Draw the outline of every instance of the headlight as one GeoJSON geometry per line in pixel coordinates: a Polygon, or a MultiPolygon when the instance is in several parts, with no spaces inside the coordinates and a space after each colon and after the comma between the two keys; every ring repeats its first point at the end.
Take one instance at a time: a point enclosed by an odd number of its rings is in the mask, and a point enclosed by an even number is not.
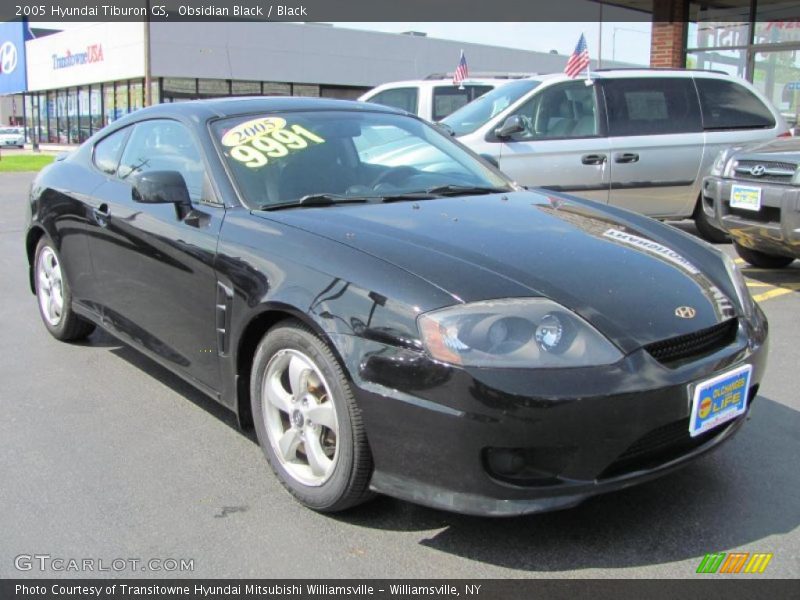
{"type": "Polygon", "coordinates": [[[726,149],[719,153],[711,168],[710,175],[717,177],[722,177],[724,172],[725,164],[729,155],[730,150],[726,149]]]}
{"type": "Polygon", "coordinates": [[[711,176],[722,177],[730,177],[732,172],[733,161],[727,160],[742,147],[738,146],[728,148],[720,152],[717,157],[712,166],[710,173],[711,176]]]}
{"type": "Polygon", "coordinates": [[[487,301],[455,306],[420,315],[418,322],[425,348],[434,359],[453,364],[478,367],[528,368],[581,367],[616,363],[622,358],[621,352],[609,341],[579,316],[554,302],[543,298],[524,298],[487,301]]]}
{"type": "Polygon", "coordinates": [[[739,303],[742,308],[744,316],[749,319],[752,317],[754,309],[754,302],[751,296],[743,275],[738,267],[732,258],[725,254],[721,253],[728,275],[734,285],[739,303]]]}

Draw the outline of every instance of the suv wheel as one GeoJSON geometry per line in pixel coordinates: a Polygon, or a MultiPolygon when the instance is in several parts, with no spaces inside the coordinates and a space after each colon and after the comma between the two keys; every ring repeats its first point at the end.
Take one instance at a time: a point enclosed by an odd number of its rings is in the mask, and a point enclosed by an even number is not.
{"type": "Polygon", "coordinates": [[[794,260],[794,258],[785,256],[768,254],[744,247],[734,242],[734,247],[738,255],[748,263],[756,267],[771,269],[783,268],[789,266],[794,260]]]}
{"type": "Polygon", "coordinates": [[[729,236],[723,231],[714,226],[709,220],[701,205],[702,199],[698,203],[695,212],[694,219],[696,227],[701,237],[705,240],[712,243],[725,243],[729,241],[729,236]]]}

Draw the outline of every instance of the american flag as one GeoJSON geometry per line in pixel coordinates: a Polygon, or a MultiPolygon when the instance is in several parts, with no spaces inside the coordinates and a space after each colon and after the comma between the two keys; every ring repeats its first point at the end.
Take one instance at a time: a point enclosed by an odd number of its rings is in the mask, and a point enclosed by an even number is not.
{"type": "Polygon", "coordinates": [[[564,71],[570,78],[574,78],[590,65],[589,53],[585,37],[582,33],[572,54],[568,60],[564,71]]]}
{"type": "Polygon", "coordinates": [[[462,49],[459,62],[457,67],[454,73],[453,80],[453,85],[461,84],[468,76],[468,68],[465,56],[462,49]]]}

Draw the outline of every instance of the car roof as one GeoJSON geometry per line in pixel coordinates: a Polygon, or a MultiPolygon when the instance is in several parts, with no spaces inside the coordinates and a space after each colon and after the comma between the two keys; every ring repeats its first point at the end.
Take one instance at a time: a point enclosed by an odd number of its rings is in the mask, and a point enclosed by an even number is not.
{"type": "MultiPolygon", "coordinates": [[[[727,79],[740,79],[721,71],[696,69],[662,68],[649,68],[644,67],[640,68],[601,69],[591,71],[590,75],[592,79],[610,79],[635,77],[641,78],[684,77],[693,77],[727,79]]],[[[543,81],[554,80],[566,80],[570,79],[564,72],[533,76],[528,79],[543,81]]]]}
{"type": "Polygon", "coordinates": [[[341,110],[379,112],[402,114],[408,114],[404,111],[384,106],[348,100],[306,97],[265,96],[250,96],[248,97],[232,97],[197,100],[175,103],[164,103],[141,109],[116,122],[138,120],[142,118],[169,117],[193,117],[203,120],[258,113],[321,110],[341,110]]]}

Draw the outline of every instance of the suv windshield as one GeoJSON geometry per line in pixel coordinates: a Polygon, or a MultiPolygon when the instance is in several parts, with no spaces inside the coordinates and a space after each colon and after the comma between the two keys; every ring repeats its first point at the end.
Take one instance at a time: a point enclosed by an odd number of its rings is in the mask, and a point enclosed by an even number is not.
{"type": "Polygon", "coordinates": [[[507,83],[487,93],[461,108],[442,120],[453,132],[457,136],[472,133],[503,110],[539,85],[541,81],[530,79],[525,79],[507,83]]]}
{"type": "Polygon", "coordinates": [[[510,182],[479,161],[470,153],[433,127],[416,118],[395,114],[361,111],[305,111],[234,117],[214,122],[212,128],[235,183],[247,204],[254,209],[296,203],[320,205],[319,196],[333,197],[340,202],[350,199],[375,200],[417,195],[437,196],[463,189],[465,193],[487,191],[507,191],[512,189],[510,182]]]}

